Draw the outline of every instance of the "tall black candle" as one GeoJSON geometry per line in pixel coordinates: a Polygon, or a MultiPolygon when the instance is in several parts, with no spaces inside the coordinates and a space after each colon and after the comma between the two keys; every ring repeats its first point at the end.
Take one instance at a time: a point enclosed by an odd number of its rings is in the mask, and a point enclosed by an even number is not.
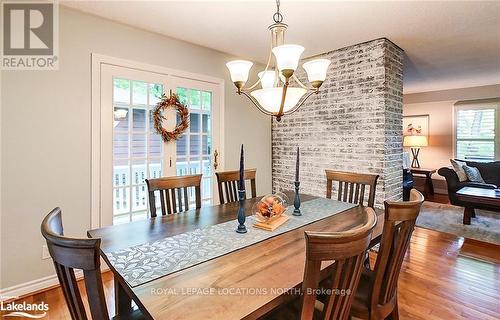
{"type": "Polygon", "coordinates": [[[240,160],[239,177],[239,184],[238,186],[239,190],[245,190],[244,173],[244,154],[243,143],[241,146],[240,160]]]}
{"type": "Polygon", "coordinates": [[[299,147],[297,147],[296,164],[296,170],[295,177],[295,181],[299,181],[299,147]]]}

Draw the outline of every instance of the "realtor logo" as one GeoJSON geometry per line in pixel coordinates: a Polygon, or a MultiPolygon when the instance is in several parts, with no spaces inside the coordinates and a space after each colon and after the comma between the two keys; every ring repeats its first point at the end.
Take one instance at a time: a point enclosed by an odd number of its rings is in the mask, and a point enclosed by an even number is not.
{"type": "Polygon", "coordinates": [[[58,12],[56,3],[44,1],[18,2],[20,1],[10,2],[6,1],[2,3],[2,22],[3,30],[2,34],[1,69],[6,70],[56,70],[58,66],[58,12]]]}

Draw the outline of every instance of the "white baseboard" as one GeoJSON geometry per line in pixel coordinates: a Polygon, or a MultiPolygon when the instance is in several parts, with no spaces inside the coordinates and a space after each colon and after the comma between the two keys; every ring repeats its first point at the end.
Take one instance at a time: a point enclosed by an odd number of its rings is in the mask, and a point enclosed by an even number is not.
{"type": "MultiPolygon", "coordinates": [[[[60,285],[56,274],[48,276],[44,277],[30,281],[6,288],[0,290],[0,301],[10,300],[15,299],[51,288],[60,285]]],[[[75,270],[75,276],[78,280],[83,278],[83,270],[75,270]]],[[[109,270],[109,268],[105,262],[101,266],[101,272],[105,272],[109,270]]]]}
{"type": "MultiPolygon", "coordinates": [[[[56,274],[52,275],[30,281],[23,283],[10,287],[4,289],[0,289],[0,301],[2,301],[14,299],[31,294],[32,293],[60,285],[56,274]]],[[[75,276],[79,279],[83,277],[83,273],[80,269],[75,271],[75,276]]]]}

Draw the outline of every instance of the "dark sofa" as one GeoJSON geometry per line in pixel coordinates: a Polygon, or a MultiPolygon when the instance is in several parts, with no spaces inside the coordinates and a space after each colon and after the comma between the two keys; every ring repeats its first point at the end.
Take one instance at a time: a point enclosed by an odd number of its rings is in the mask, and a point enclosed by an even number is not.
{"type": "MultiPolygon", "coordinates": [[[[465,204],[457,199],[456,192],[463,187],[467,186],[491,189],[494,189],[500,186],[500,161],[490,162],[480,162],[464,161],[468,166],[477,167],[486,183],[481,183],[466,181],[460,182],[456,173],[452,167],[443,167],[438,170],[438,174],[446,178],[449,198],[452,205],[463,206],[465,204]]],[[[480,209],[492,210],[493,208],[483,205],[478,204],[476,207],[480,209]]]]}

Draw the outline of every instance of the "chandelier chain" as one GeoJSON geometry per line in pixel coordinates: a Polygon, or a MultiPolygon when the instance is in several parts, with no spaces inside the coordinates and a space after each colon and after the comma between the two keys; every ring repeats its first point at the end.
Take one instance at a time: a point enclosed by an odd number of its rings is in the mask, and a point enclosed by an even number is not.
{"type": "Polygon", "coordinates": [[[277,11],[276,12],[273,16],[273,19],[275,23],[281,23],[283,20],[283,16],[280,12],[280,0],[276,0],[277,11]]]}

